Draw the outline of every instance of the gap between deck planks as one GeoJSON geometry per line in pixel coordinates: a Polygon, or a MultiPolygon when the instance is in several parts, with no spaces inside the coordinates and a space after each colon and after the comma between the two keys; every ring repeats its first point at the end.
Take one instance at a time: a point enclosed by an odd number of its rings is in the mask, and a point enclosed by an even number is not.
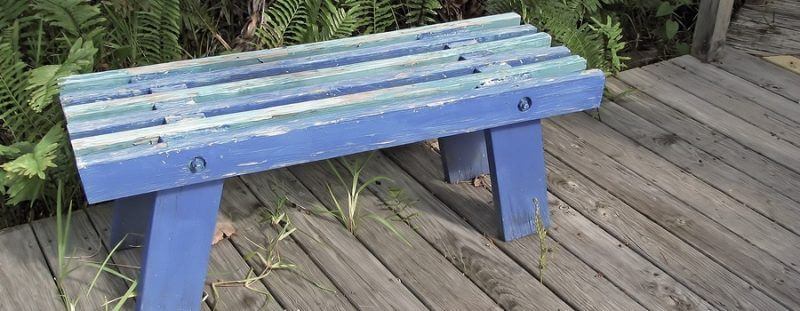
{"type": "Polygon", "coordinates": [[[747,54],[730,47],[723,47],[718,54],[718,60],[713,64],[741,78],[749,81],[761,87],[783,96],[795,103],[800,104],[800,75],[794,73],[762,59],[747,54]]]}

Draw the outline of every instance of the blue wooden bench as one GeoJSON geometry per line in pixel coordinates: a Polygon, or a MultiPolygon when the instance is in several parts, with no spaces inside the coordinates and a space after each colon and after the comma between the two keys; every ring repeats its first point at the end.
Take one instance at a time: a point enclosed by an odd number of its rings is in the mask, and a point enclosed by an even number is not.
{"type": "Polygon", "coordinates": [[[198,309],[224,178],[435,138],[439,139],[448,182],[467,180],[484,173],[491,173],[495,203],[500,211],[503,239],[510,240],[528,235],[535,231],[535,201],[548,223],[545,169],[540,119],[599,106],[604,85],[604,73],[586,69],[586,62],[563,47],[551,47],[551,37],[528,25],[521,25],[517,14],[506,14],[318,43],[73,76],[61,80],[61,98],[79,172],[89,203],[115,200],[111,241],[144,245],[137,309],[152,310],[198,309]]]}

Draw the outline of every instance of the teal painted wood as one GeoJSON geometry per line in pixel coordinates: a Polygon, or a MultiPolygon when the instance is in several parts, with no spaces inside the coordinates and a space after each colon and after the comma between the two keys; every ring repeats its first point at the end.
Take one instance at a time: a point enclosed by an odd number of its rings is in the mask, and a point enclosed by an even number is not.
{"type": "Polygon", "coordinates": [[[204,72],[217,69],[258,63],[264,61],[270,61],[357,49],[361,47],[370,47],[393,43],[414,41],[419,38],[432,37],[445,34],[507,27],[519,25],[521,20],[518,14],[508,13],[452,22],[400,30],[367,36],[362,36],[280,48],[173,62],[169,63],[66,77],[61,82],[62,92],[69,93],[86,91],[114,87],[136,81],[161,78],[172,73],[204,72]]]}

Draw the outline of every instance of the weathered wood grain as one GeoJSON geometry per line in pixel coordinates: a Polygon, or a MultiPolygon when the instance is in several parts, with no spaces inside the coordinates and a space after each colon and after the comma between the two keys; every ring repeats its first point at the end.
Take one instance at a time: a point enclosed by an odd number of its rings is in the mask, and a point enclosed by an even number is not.
{"type": "Polygon", "coordinates": [[[780,164],[750,149],[708,126],[699,122],[664,104],[644,93],[637,91],[625,83],[611,77],[607,84],[607,89],[614,99],[614,103],[634,113],[661,128],[666,132],[664,138],[679,137],[712,155],[717,159],[748,174],[782,193],[795,199],[800,198],[800,175],[789,167],[780,164]]]}
{"type": "MultiPolygon", "coordinates": [[[[277,243],[276,251],[281,261],[295,265],[296,269],[288,270],[273,270],[264,281],[272,294],[287,310],[309,310],[313,309],[336,310],[353,310],[354,308],[347,299],[301,248],[292,237],[277,243]]],[[[226,181],[220,213],[230,220],[237,232],[229,239],[242,257],[251,257],[247,261],[258,274],[265,268],[262,262],[255,257],[255,252],[259,251],[264,254],[263,249],[268,247],[273,239],[277,236],[278,232],[264,216],[267,210],[240,179],[233,178],[226,181]]],[[[257,192],[270,190],[266,189],[253,188],[257,192]]],[[[297,235],[303,234],[297,231],[297,235]]],[[[326,247],[320,245],[314,247],[326,247]]]]}
{"type": "Polygon", "coordinates": [[[731,73],[755,84],[785,97],[794,102],[800,103],[800,76],[768,62],[740,51],[730,48],[725,48],[720,51],[718,60],[715,65],[731,73]]]}
{"type": "Polygon", "coordinates": [[[300,233],[294,236],[296,241],[311,258],[325,273],[336,286],[353,304],[358,309],[376,309],[423,310],[428,308],[389,270],[341,224],[331,218],[310,214],[311,210],[325,208],[287,169],[279,169],[263,173],[241,176],[249,188],[260,190],[253,193],[265,207],[275,210],[276,202],[286,197],[293,207],[285,210],[300,233]]]}
{"type": "MultiPolygon", "coordinates": [[[[698,179],[626,137],[599,122],[593,122],[590,116],[583,114],[577,114],[554,119],[552,123],[557,124],[582,139],[587,141],[615,161],[637,172],[645,179],[689,205],[695,207],[696,210],[741,236],[746,240],[763,249],[787,265],[796,267],[800,262],[800,237],[730,197],[723,192],[698,179]],[[658,174],[649,173],[654,168],[658,168],[658,174]]],[[[766,209],[766,206],[758,205],[759,209],[766,209]]]]}
{"type": "Polygon", "coordinates": [[[714,59],[720,47],[724,44],[734,5],[734,0],[705,0],[699,2],[699,8],[696,22],[694,26],[694,31],[692,45],[692,54],[706,61],[714,59]]]}
{"type": "Polygon", "coordinates": [[[771,110],[778,114],[795,122],[800,122],[800,109],[797,109],[797,103],[763,88],[711,64],[704,64],[692,57],[684,56],[669,60],[666,62],[676,65],[689,72],[718,86],[736,98],[752,102],[771,110]]]}
{"type": "Polygon", "coordinates": [[[608,232],[620,241],[619,247],[629,247],[717,308],[723,310],[780,310],[784,307],[724,267],[683,241],[678,237],[634,209],[553,156],[546,157],[550,190],[581,214],[608,232]]]}
{"type": "Polygon", "coordinates": [[[33,231],[29,225],[24,225],[0,230],[0,255],[0,292],[2,296],[1,307],[8,310],[60,310],[64,307],[50,269],[38,244],[33,231]]]}
{"type": "Polygon", "coordinates": [[[755,5],[747,4],[737,12],[736,17],[731,20],[727,42],[731,46],[751,54],[764,56],[782,54],[800,54],[800,32],[798,28],[800,24],[800,10],[797,6],[796,1],[771,0],[762,5],[755,5]]]}
{"type": "MultiPolygon", "coordinates": [[[[762,183],[726,164],[713,155],[699,149],[680,137],[663,130],[629,111],[610,101],[605,101],[599,115],[602,121],[609,126],[693,175],[748,206],[764,216],[797,234],[800,230],[800,209],[797,208],[800,203],[791,199],[762,183]]],[[[589,117],[571,117],[558,119],[574,127],[580,122],[590,121],[589,117]]]]}
{"type": "MultiPolygon", "coordinates": [[[[549,123],[544,127],[546,150],[558,159],[565,162],[606,190],[708,256],[736,273],[754,286],[764,289],[765,293],[785,305],[796,308],[799,303],[796,298],[800,290],[800,276],[794,268],[783,263],[765,251],[757,247],[682,201],[683,196],[691,194],[686,192],[679,193],[677,197],[670,194],[642,176],[655,177],[665,175],[660,171],[662,167],[649,167],[642,171],[636,172],[610,158],[584,140],[577,137],[562,128],[549,123]]],[[[707,212],[716,206],[696,206],[707,212]]],[[[626,158],[635,158],[637,155],[627,155],[626,158]]],[[[764,237],[746,236],[747,239],[764,237]]],[[[691,176],[680,181],[690,180],[691,176]]]]}
{"type": "MultiPolygon", "coordinates": [[[[72,271],[66,272],[62,285],[69,298],[77,302],[76,308],[83,310],[100,310],[104,309],[103,305],[109,301],[123,295],[128,287],[124,280],[105,272],[101,273],[94,285],[91,292],[88,291],[98,271],[96,267],[89,266],[89,263],[101,264],[106,258],[108,253],[84,211],[78,211],[72,212],[66,254],[66,269],[72,271]]],[[[35,222],[31,224],[48,264],[58,276],[59,275],[57,228],[55,218],[47,218],[35,222]]]]}
{"type": "MultiPolygon", "coordinates": [[[[552,223],[560,227],[550,231],[552,249],[544,277],[545,284],[567,300],[579,306],[592,305],[597,299],[609,299],[604,294],[596,293],[595,285],[587,286],[607,279],[648,309],[659,310],[681,309],[688,307],[701,309],[713,307],[657,268],[628,249],[619,247],[620,242],[577,214],[563,212],[567,205],[551,195],[549,199],[557,208],[552,208],[552,223]],[[582,283],[574,284],[562,283],[569,278],[582,283]],[[586,263],[581,263],[577,258],[582,258],[586,263]]],[[[430,191],[474,226],[490,235],[497,231],[496,222],[496,212],[492,210],[491,193],[484,188],[465,184],[450,185],[441,181],[440,165],[434,152],[417,144],[387,150],[387,155],[424,185],[430,191]]],[[[528,237],[509,243],[494,240],[494,244],[530,270],[538,273],[538,242],[535,237],[528,237]]]]}
{"type": "MultiPolygon", "coordinates": [[[[530,305],[541,306],[542,291],[549,294],[536,278],[539,251],[536,243],[528,239],[515,248],[499,244],[474,229],[468,222],[477,223],[479,230],[495,232],[497,215],[483,205],[491,202],[463,206],[462,210],[470,210],[465,220],[413,178],[427,184],[427,174],[436,175],[435,171],[422,175],[411,176],[379,151],[362,171],[362,181],[378,176],[389,176],[392,180],[368,188],[386,204],[396,204],[398,188],[405,200],[411,204],[406,210],[400,211],[401,216],[417,213],[414,217],[407,218],[407,222],[423,237],[485,292],[505,309],[519,308],[530,305]],[[517,250],[508,255],[503,252],[509,250],[517,250]],[[540,294],[530,295],[531,291],[540,294]]],[[[571,306],[586,310],[639,310],[641,306],[619,289],[549,237],[548,242],[557,258],[547,268],[545,279],[548,286],[571,306]]],[[[453,185],[455,191],[467,190],[476,191],[464,185],[453,185]]],[[[436,161],[434,154],[431,160],[436,161]]]]}
{"type": "MultiPolygon", "coordinates": [[[[724,111],[768,132],[771,136],[787,141],[795,146],[800,146],[800,119],[793,119],[763,107],[756,102],[752,102],[737,96],[733,93],[691,73],[667,62],[642,67],[642,69],[669,82],[683,90],[724,111]]],[[[795,103],[795,111],[800,112],[795,103]]]]}
{"type": "Polygon", "coordinates": [[[274,60],[318,54],[322,51],[335,51],[352,50],[362,47],[368,47],[386,44],[392,42],[406,42],[428,37],[434,37],[451,33],[515,26],[520,24],[520,16],[514,13],[507,13],[466,20],[405,29],[368,36],[361,36],[275,49],[256,51],[180,61],[176,62],[102,72],[69,77],[62,79],[61,85],[75,91],[83,90],[78,86],[88,84],[93,88],[101,88],[124,84],[138,80],[157,79],[173,73],[201,72],[233,66],[251,64],[267,60],[274,60]]]}
{"type": "Polygon", "coordinates": [[[663,103],[670,106],[699,121],[712,127],[728,136],[786,166],[792,168],[800,167],[800,157],[795,156],[800,152],[799,148],[788,142],[778,139],[769,133],[730,114],[721,109],[709,104],[703,100],[672,85],[668,81],[638,68],[623,72],[619,76],[621,80],[657,99],[663,103]]]}
{"type": "MultiPolygon", "coordinates": [[[[233,309],[250,310],[282,310],[281,306],[271,299],[264,304],[264,296],[243,288],[222,289],[219,299],[208,300],[201,306],[205,310],[211,310],[209,303],[214,302],[219,310],[233,309]],[[261,302],[253,304],[249,302],[261,302]]],[[[218,271],[246,271],[247,265],[243,259],[235,260],[236,254],[214,254],[223,251],[233,252],[231,247],[212,247],[209,265],[209,270],[205,293],[210,293],[209,282],[214,282],[218,271]]],[[[141,264],[141,248],[119,250],[111,256],[114,264],[119,266],[121,272],[135,280],[138,280],[138,271],[141,264]]],[[[89,208],[88,214],[104,243],[108,243],[111,223],[111,208],[106,204],[89,208]]],[[[261,284],[256,282],[253,287],[262,291],[268,290],[261,284]]],[[[219,243],[227,243],[226,240],[219,243]]]]}
{"type": "MultiPolygon", "coordinates": [[[[453,98],[425,99],[411,99],[399,102],[387,102],[381,106],[356,109],[327,111],[325,117],[301,118],[278,118],[262,122],[265,126],[248,127],[242,134],[229,133],[239,127],[221,127],[227,134],[221,134],[219,128],[210,132],[192,131],[194,138],[176,142],[177,138],[165,138],[166,143],[145,144],[102,155],[98,153],[78,157],[81,176],[89,200],[93,202],[111,199],[116,197],[216,179],[380,148],[536,119],[573,111],[588,109],[598,105],[602,91],[603,75],[598,70],[575,75],[546,79],[503,83],[497,86],[476,89],[472,92],[452,94],[453,98]],[[524,113],[517,110],[517,102],[526,95],[535,102],[554,102],[554,105],[535,105],[524,113]],[[186,166],[198,155],[206,160],[208,169],[193,174],[186,166]],[[386,128],[405,129],[399,132],[380,130],[386,128]],[[262,154],[271,154],[270,161],[264,161],[262,154]],[[111,182],[126,180],[125,187],[111,182]],[[282,148],[291,142],[294,148],[282,148]]],[[[184,123],[196,127],[208,122],[194,121],[184,123]]],[[[257,117],[264,114],[251,112],[248,118],[257,117]]]]}
{"type": "MultiPolygon", "coordinates": [[[[361,219],[355,236],[407,287],[430,309],[444,310],[479,309],[483,310],[498,309],[497,304],[407,224],[401,221],[392,221],[395,228],[402,239],[385,226],[368,218],[361,219]]],[[[294,166],[289,169],[330,211],[336,208],[327,187],[330,186],[338,202],[348,202],[345,190],[329,167],[323,162],[315,162],[299,166],[294,166]]],[[[395,213],[370,192],[365,190],[358,198],[359,210],[360,215],[372,214],[385,219],[396,219],[395,213]]],[[[536,295],[548,297],[538,299],[536,308],[551,309],[565,306],[553,295],[545,291],[536,295]],[[551,304],[550,301],[558,301],[558,304],[551,304]]],[[[345,181],[349,178],[344,167],[333,161],[334,167],[344,174],[345,181]]]]}

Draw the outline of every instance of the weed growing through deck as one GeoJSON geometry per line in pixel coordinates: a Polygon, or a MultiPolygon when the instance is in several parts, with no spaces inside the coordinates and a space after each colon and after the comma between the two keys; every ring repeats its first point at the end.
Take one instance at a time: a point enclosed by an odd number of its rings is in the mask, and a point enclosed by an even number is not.
{"type": "Polygon", "coordinates": [[[117,277],[121,278],[131,284],[124,295],[107,302],[102,306],[107,310],[109,305],[116,302],[112,310],[116,311],[121,309],[127,300],[134,297],[137,281],[132,279],[107,266],[111,257],[119,248],[127,237],[127,235],[118,243],[114,247],[100,264],[89,261],[81,261],[82,264],[96,268],[97,272],[90,283],[88,289],[74,298],[67,293],[64,283],[69,274],[79,268],[80,265],[73,266],[72,259],[76,257],[67,255],[69,244],[69,235],[71,223],[72,211],[72,203],[70,203],[65,215],[63,209],[62,193],[63,184],[59,183],[57,191],[56,218],[57,265],[58,270],[55,279],[59,294],[67,310],[72,311],[76,310],[80,299],[90,294],[94,288],[101,273],[105,272],[117,277]]]}
{"type": "Polygon", "coordinates": [[[540,204],[538,198],[534,198],[533,202],[535,210],[535,224],[539,245],[539,261],[538,265],[539,273],[539,279],[540,283],[543,283],[544,275],[547,264],[548,257],[550,249],[547,238],[548,234],[548,230],[545,226],[541,213],[540,204]]]}
{"type": "Polygon", "coordinates": [[[360,224],[364,218],[372,219],[385,227],[405,243],[410,245],[410,243],[397,229],[392,222],[391,217],[385,218],[370,212],[362,211],[358,203],[359,198],[363,191],[367,189],[370,185],[376,184],[382,181],[392,181],[388,177],[382,176],[375,176],[362,183],[359,178],[364,168],[374,155],[374,151],[366,157],[359,157],[352,161],[352,162],[346,158],[341,158],[342,163],[349,174],[351,178],[346,180],[342,174],[329,159],[327,163],[332,173],[336,176],[342,187],[346,191],[347,201],[343,203],[339,201],[330,184],[326,185],[334,205],[334,210],[318,210],[319,213],[330,215],[340,221],[351,234],[356,234],[360,224]]]}

